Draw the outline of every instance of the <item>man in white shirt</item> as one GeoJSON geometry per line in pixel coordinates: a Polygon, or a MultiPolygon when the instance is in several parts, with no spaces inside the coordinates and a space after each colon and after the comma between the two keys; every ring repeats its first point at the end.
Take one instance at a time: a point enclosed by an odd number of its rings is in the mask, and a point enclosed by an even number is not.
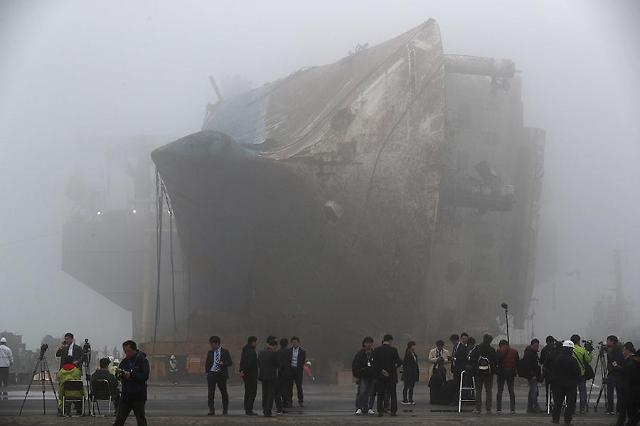
{"type": "Polygon", "coordinates": [[[13,358],[11,349],[6,345],[7,340],[3,336],[0,340],[0,389],[2,396],[6,397],[8,395],[7,390],[8,382],[9,368],[13,363],[13,358]]]}
{"type": "MultiPolygon", "coordinates": [[[[291,387],[287,397],[292,398],[293,390],[293,384],[295,383],[297,392],[298,404],[300,407],[304,407],[304,398],[302,385],[302,381],[306,359],[306,353],[304,349],[300,347],[300,339],[294,335],[290,341],[292,346],[288,349],[291,369],[291,377],[292,379],[289,384],[291,387]]],[[[292,402],[293,401],[288,401],[290,407],[292,402]]]]}
{"type": "Polygon", "coordinates": [[[72,364],[80,369],[82,367],[81,363],[82,363],[83,354],[82,347],[76,345],[74,339],[74,335],[69,332],[65,334],[63,341],[59,347],[56,352],[56,357],[60,357],[60,369],[62,369],[64,365],[68,364],[72,364]]]}

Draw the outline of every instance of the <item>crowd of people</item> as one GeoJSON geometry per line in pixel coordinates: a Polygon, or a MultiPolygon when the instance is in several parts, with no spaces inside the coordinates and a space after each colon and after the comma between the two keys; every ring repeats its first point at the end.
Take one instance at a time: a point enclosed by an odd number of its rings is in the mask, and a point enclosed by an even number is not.
{"type": "MultiPolygon", "coordinates": [[[[640,419],[640,354],[631,342],[622,343],[612,334],[596,348],[576,334],[564,341],[548,336],[542,349],[538,339],[532,339],[521,355],[505,340],[500,340],[496,349],[493,336],[485,334],[479,344],[467,332],[450,336],[451,350],[446,348],[442,339],[428,352],[430,403],[436,405],[460,405],[462,401],[474,401],[476,414],[492,412],[494,375],[497,383],[496,412],[501,413],[505,384],[509,395],[509,410],[512,415],[517,411],[514,385],[516,377],[524,378],[528,383],[527,413],[545,412],[539,405],[539,385],[544,383],[546,399],[554,423],[559,423],[562,413],[566,424],[571,424],[579,397],[579,413],[588,411],[587,381],[594,379],[596,373],[593,367],[594,351],[597,357],[596,370],[602,365],[600,373],[605,387],[605,412],[617,416],[616,426],[637,425],[640,419]]],[[[267,337],[265,348],[258,352],[256,336],[250,336],[242,350],[238,369],[244,384],[243,407],[246,415],[255,416],[254,407],[259,381],[262,389],[262,414],[267,417],[272,417],[274,405],[276,414],[285,414],[293,405],[293,389],[295,385],[298,406],[304,407],[303,377],[306,355],[298,337],[286,338],[267,337]]],[[[409,340],[402,358],[393,343],[393,337],[387,333],[378,347],[369,335],[363,339],[361,348],[353,357],[352,372],[357,384],[355,415],[396,416],[398,411],[397,382],[403,381],[401,405],[414,406],[414,387],[420,379],[420,365],[416,342],[409,340]]],[[[108,358],[99,359],[99,368],[87,379],[91,381],[90,390],[99,381],[107,384],[108,393],[116,408],[115,426],[123,425],[132,410],[139,425],[146,425],[145,407],[150,369],[146,354],[138,349],[135,342],[128,340],[123,343],[124,358],[116,365],[108,358]]],[[[72,397],[84,398],[84,389],[76,396],[63,385],[70,380],[82,380],[83,348],[75,344],[73,333],[67,333],[55,354],[60,360],[58,376],[60,416],[69,411],[74,406],[80,415],[81,407],[72,397]],[[63,406],[62,396],[73,401],[63,406]]],[[[215,399],[216,389],[220,392],[223,416],[229,413],[227,383],[233,362],[230,352],[222,346],[220,337],[213,336],[209,339],[210,349],[206,355],[205,370],[207,379],[209,415],[215,415],[215,399]]],[[[13,359],[4,337],[0,342],[0,386],[6,396],[6,376],[13,359]]]]}
{"type": "MultiPolygon", "coordinates": [[[[476,414],[482,413],[484,394],[484,410],[490,414],[492,410],[494,375],[497,381],[496,412],[501,413],[505,383],[508,391],[510,413],[515,415],[516,403],[514,384],[516,376],[524,378],[528,383],[527,413],[543,413],[538,401],[540,383],[545,383],[546,396],[553,422],[558,424],[563,411],[565,424],[571,424],[579,394],[580,400],[579,410],[582,415],[588,408],[587,381],[593,379],[595,375],[592,365],[594,346],[576,334],[564,341],[548,336],[542,350],[538,339],[532,339],[521,355],[505,340],[500,340],[497,349],[493,346],[494,337],[486,333],[479,344],[466,333],[450,335],[451,352],[445,348],[444,340],[438,340],[435,347],[429,351],[430,375],[429,383],[431,404],[459,404],[463,401],[474,400],[476,414]],[[451,369],[453,379],[448,379],[447,366],[451,369]]],[[[419,366],[415,341],[407,344],[404,359],[400,358],[391,335],[385,335],[381,345],[375,348],[372,337],[364,337],[362,346],[353,359],[352,370],[358,384],[355,415],[383,415],[388,412],[392,417],[398,414],[396,387],[398,380],[397,369],[402,367],[403,393],[402,404],[413,405],[413,389],[419,377],[419,366]],[[377,399],[377,414],[373,408],[377,399]]],[[[598,349],[606,363],[606,371],[602,373],[606,390],[606,414],[617,415],[616,426],[637,425],[640,418],[640,354],[631,342],[621,344],[616,336],[611,335],[598,349]]]]}

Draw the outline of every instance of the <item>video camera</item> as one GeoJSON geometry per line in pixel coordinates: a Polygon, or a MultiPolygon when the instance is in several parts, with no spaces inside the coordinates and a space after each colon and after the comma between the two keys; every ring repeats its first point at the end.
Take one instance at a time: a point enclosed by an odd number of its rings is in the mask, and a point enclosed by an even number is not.
{"type": "Polygon", "coordinates": [[[582,340],[583,347],[586,351],[590,353],[593,352],[594,348],[593,341],[591,340],[582,340]]]}
{"type": "Polygon", "coordinates": [[[48,344],[44,343],[43,343],[40,348],[40,352],[39,357],[41,359],[43,358],[45,353],[48,349],[48,344]]]}

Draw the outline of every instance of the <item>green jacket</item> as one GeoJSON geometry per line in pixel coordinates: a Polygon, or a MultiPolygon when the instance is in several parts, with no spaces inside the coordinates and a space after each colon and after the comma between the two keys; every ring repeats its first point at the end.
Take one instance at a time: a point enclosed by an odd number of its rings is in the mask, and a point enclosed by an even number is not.
{"type": "Polygon", "coordinates": [[[590,364],[592,360],[592,354],[587,351],[581,346],[575,345],[573,352],[573,356],[578,362],[581,373],[583,377],[585,373],[585,364],[590,364]]]}
{"type": "Polygon", "coordinates": [[[72,380],[82,380],[82,372],[80,368],[75,368],[71,370],[60,369],[57,376],[59,389],[59,399],[58,404],[60,409],[62,409],[62,398],[64,394],[67,397],[84,397],[84,391],[70,391],[65,394],[63,391],[63,385],[65,381],[72,380]]]}

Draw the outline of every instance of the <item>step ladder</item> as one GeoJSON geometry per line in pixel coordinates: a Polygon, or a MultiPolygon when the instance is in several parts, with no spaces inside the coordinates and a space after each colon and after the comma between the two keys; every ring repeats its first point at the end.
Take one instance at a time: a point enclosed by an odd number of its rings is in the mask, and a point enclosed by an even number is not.
{"type": "Polygon", "coordinates": [[[475,377],[469,372],[464,370],[461,372],[459,392],[458,411],[460,414],[462,407],[462,402],[476,402],[475,395],[475,377]],[[463,392],[466,390],[471,391],[472,399],[464,399],[463,392]],[[465,375],[470,376],[471,378],[471,386],[464,386],[465,379],[465,375]]]}

